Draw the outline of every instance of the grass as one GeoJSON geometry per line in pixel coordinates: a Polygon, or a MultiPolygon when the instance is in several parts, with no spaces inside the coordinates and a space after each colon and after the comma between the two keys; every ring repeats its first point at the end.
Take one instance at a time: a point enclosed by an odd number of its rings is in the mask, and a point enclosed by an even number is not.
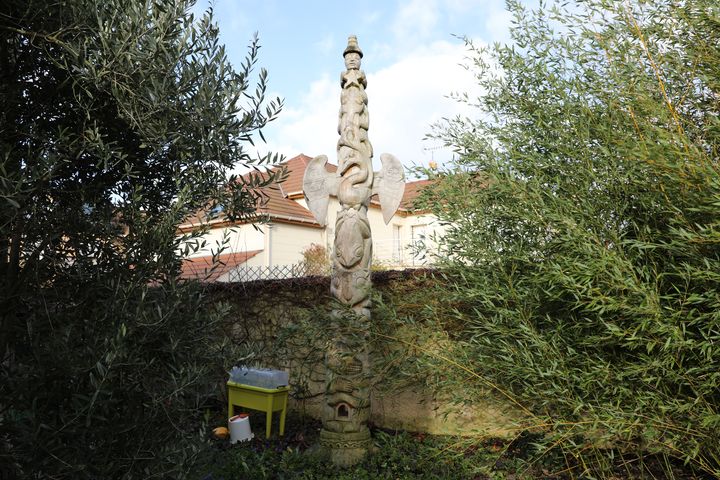
{"type": "MultiPolygon", "coordinates": [[[[635,460],[615,454],[606,477],[592,477],[579,474],[579,465],[564,457],[560,451],[538,455],[534,441],[539,440],[535,435],[525,434],[510,442],[502,440],[433,435],[373,428],[372,432],[376,451],[359,464],[351,468],[341,469],[325,462],[313,447],[317,445],[321,426],[320,421],[290,413],[288,417],[285,437],[263,438],[264,415],[252,417],[256,438],[250,441],[233,445],[224,440],[213,440],[211,447],[197,467],[194,477],[200,480],[368,480],[373,479],[410,480],[466,479],[471,480],[529,480],[533,479],[554,480],[599,478],[617,480],[655,479],[698,480],[707,478],[692,472],[680,464],[668,464],[666,459],[650,456],[635,460]]],[[[608,451],[608,459],[614,452],[608,451]]]]}
{"type": "Polygon", "coordinates": [[[325,463],[312,447],[317,445],[321,425],[319,421],[289,414],[286,429],[286,435],[281,438],[274,436],[267,441],[255,427],[256,438],[250,441],[231,445],[226,441],[214,441],[211,450],[198,469],[196,477],[202,480],[266,479],[329,480],[398,479],[427,479],[520,480],[540,478],[555,479],[570,478],[562,474],[553,474],[553,468],[559,471],[564,469],[564,464],[556,458],[530,464],[526,459],[532,448],[529,437],[522,437],[511,444],[496,440],[479,442],[475,439],[447,436],[439,436],[374,428],[372,433],[376,451],[361,463],[351,468],[341,469],[325,463]]]}

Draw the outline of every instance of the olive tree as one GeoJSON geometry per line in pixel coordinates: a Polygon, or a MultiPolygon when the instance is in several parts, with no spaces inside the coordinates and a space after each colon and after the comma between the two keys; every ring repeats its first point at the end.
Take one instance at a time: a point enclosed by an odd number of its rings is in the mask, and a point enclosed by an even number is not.
{"type": "Polygon", "coordinates": [[[276,181],[277,175],[259,174],[234,177],[235,169],[277,162],[277,156],[256,157],[249,151],[262,128],[280,112],[281,101],[265,98],[267,76],[264,68],[257,72],[259,42],[252,35],[245,61],[234,67],[228,60],[210,9],[198,20],[191,12],[194,1],[108,0],[70,0],[59,2],[8,0],[0,11],[0,440],[1,473],[18,478],[121,478],[180,477],[192,462],[202,440],[201,417],[215,379],[211,370],[223,367],[225,345],[219,327],[223,312],[207,308],[198,285],[177,283],[180,246],[192,243],[177,236],[177,227],[189,214],[221,204],[230,219],[251,215],[257,203],[255,188],[276,181]]]}

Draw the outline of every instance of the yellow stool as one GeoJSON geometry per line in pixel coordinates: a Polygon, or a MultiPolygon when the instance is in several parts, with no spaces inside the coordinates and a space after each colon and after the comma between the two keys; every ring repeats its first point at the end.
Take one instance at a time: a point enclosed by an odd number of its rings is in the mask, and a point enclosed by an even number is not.
{"type": "Polygon", "coordinates": [[[266,438],[270,438],[271,433],[272,412],[280,411],[279,435],[283,437],[287,407],[287,402],[289,390],[287,386],[274,389],[269,389],[227,381],[228,397],[228,419],[234,415],[234,406],[244,407],[252,409],[266,412],[266,438]]]}

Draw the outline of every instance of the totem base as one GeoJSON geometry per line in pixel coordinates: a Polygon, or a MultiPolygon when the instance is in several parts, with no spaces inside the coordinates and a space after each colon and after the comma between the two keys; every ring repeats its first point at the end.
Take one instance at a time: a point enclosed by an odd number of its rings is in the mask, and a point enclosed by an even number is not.
{"type": "Polygon", "coordinates": [[[335,466],[346,467],[352,466],[363,460],[371,449],[372,443],[370,432],[366,427],[363,431],[342,433],[328,431],[324,429],[320,431],[320,446],[323,451],[323,455],[327,457],[335,466]]]}

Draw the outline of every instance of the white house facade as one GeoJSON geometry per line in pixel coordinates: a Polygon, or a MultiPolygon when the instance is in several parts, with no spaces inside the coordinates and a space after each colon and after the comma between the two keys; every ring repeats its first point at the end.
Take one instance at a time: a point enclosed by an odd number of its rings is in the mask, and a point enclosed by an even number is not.
{"type": "MultiPolygon", "coordinates": [[[[199,240],[199,249],[188,252],[181,275],[185,278],[197,278],[207,281],[234,281],[286,275],[303,262],[303,252],[314,244],[323,246],[329,254],[333,249],[335,219],[340,205],[336,198],[330,197],[326,226],[322,228],[308,209],[302,190],[302,182],[306,165],[312,158],[301,154],[284,163],[289,175],[284,182],[263,189],[269,200],[258,209],[268,222],[254,225],[246,223],[230,223],[221,217],[205,222],[209,229],[199,240]]],[[[398,211],[387,225],[383,220],[379,202],[372,200],[368,212],[373,239],[373,264],[388,268],[409,268],[427,266],[432,260],[433,245],[431,239],[434,233],[440,233],[442,229],[434,215],[414,210],[412,204],[420,190],[428,184],[428,179],[406,183],[405,194],[398,211]]],[[[200,227],[200,220],[194,218],[179,227],[184,232],[200,227]]]]}

